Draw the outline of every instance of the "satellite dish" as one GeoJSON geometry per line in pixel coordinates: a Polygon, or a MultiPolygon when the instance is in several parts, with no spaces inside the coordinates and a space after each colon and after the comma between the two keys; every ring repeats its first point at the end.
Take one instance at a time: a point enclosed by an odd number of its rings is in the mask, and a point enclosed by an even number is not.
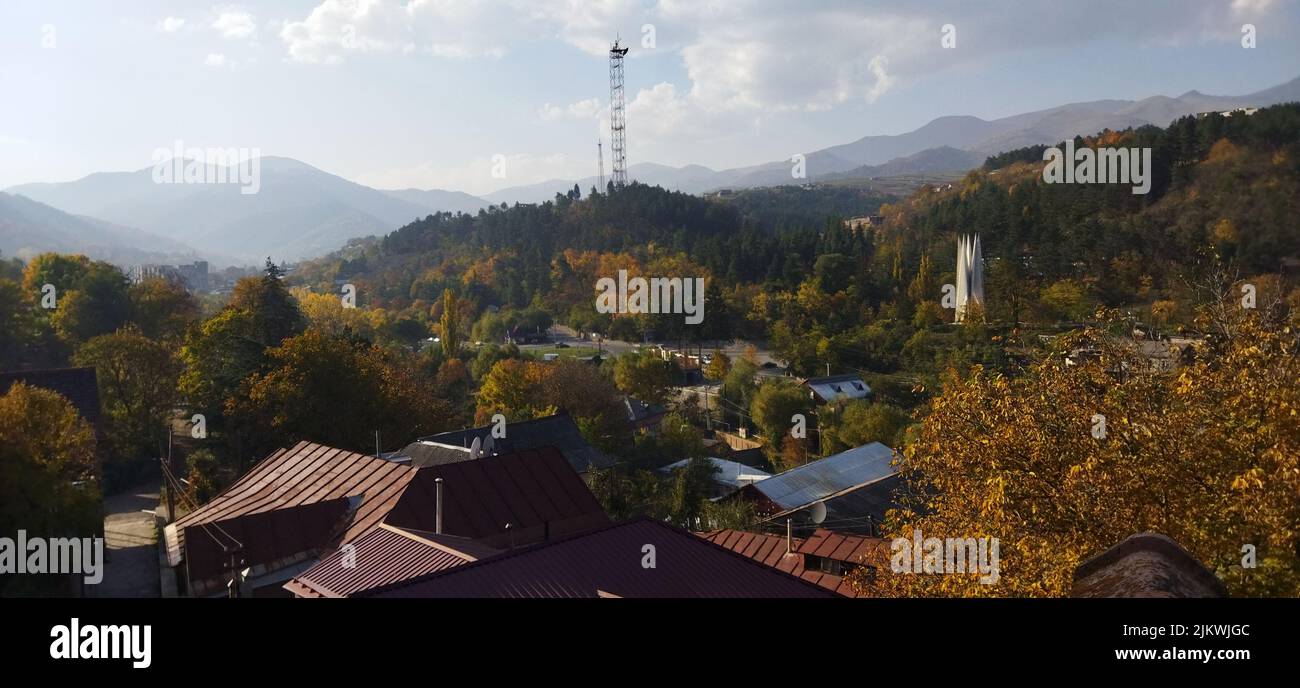
{"type": "Polygon", "coordinates": [[[811,521],[815,524],[821,524],[825,519],[827,514],[827,510],[824,502],[818,500],[809,510],[811,521]]]}
{"type": "Polygon", "coordinates": [[[483,438],[481,448],[481,452],[483,456],[492,456],[495,451],[495,440],[493,435],[490,433],[483,438]]]}
{"type": "Polygon", "coordinates": [[[481,438],[475,437],[470,446],[470,459],[478,459],[482,454],[482,442],[481,438]]]}

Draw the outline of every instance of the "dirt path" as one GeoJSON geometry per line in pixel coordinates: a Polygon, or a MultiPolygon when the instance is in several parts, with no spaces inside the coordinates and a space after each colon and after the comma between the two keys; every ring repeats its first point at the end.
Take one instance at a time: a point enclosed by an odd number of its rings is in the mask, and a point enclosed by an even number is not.
{"type": "Polygon", "coordinates": [[[159,505],[158,485],[148,483],[105,498],[105,569],[103,582],[96,586],[87,586],[86,594],[90,597],[156,597],[160,595],[158,557],[154,516],[143,510],[153,510],[159,505]]]}

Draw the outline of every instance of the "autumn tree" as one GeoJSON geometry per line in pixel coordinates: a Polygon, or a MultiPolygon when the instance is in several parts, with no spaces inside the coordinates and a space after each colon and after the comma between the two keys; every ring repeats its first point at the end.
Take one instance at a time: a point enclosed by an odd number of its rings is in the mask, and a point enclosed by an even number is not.
{"type": "MultiPolygon", "coordinates": [[[[94,260],[81,268],[69,268],[66,286],[56,284],[57,304],[51,317],[52,324],[60,337],[69,342],[78,343],[98,335],[113,332],[129,320],[131,313],[127,279],[114,265],[94,260]]],[[[52,269],[52,273],[62,273],[61,269],[52,269]]]]}
{"type": "Polygon", "coordinates": [[[704,373],[707,378],[713,380],[723,380],[731,368],[731,362],[729,357],[720,349],[715,349],[712,355],[712,359],[705,369],[704,373]]]}
{"type": "Polygon", "coordinates": [[[0,397],[0,532],[14,534],[20,529],[45,537],[66,536],[87,537],[101,532],[100,495],[96,480],[95,435],[92,426],[81,417],[71,402],[58,393],[18,382],[0,397]]]}
{"type": "Polygon", "coordinates": [[[675,364],[664,360],[650,351],[639,353],[627,353],[617,358],[614,365],[614,380],[619,390],[648,404],[662,404],[667,401],[672,385],[675,372],[675,364]]]}
{"type": "Polygon", "coordinates": [[[719,470],[716,464],[706,458],[692,458],[682,467],[673,472],[669,489],[667,510],[670,520],[681,527],[693,530],[703,530],[705,525],[699,521],[704,513],[712,483],[719,470]]]}
{"type": "Polygon", "coordinates": [[[168,347],[147,337],[134,327],[127,327],[115,333],[94,337],[81,346],[74,357],[75,365],[95,367],[102,407],[106,417],[108,438],[115,456],[124,459],[158,456],[165,445],[166,428],[170,411],[176,405],[176,386],[179,373],[179,364],[168,347]]]}
{"type": "Polygon", "coordinates": [[[807,421],[811,411],[812,405],[807,389],[786,378],[778,378],[767,381],[758,388],[750,405],[750,411],[754,422],[762,435],[766,438],[769,451],[769,458],[775,460],[781,450],[782,438],[790,433],[795,424],[792,419],[795,414],[804,414],[807,421]]]}
{"type": "Polygon", "coordinates": [[[191,407],[209,416],[211,422],[222,416],[226,400],[235,394],[243,380],[259,370],[266,360],[266,349],[256,330],[255,319],[248,310],[225,308],[190,332],[179,354],[183,365],[183,371],[179,379],[178,388],[191,407]]]}
{"type": "Polygon", "coordinates": [[[462,315],[461,310],[461,301],[449,288],[443,291],[442,303],[443,309],[440,320],[441,342],[444,355],[448,358],[455,357],[459,352],[461,340],[460,332],[462,315]]]}
{"type": "Polygon", "coordinates": [[[948,375],[941,395],[934,397],[915,441],[908,444],[899,469],[907,485],[906,509],[891,513],[887,530],[902,537],[919,528],[925,537],[998,537],[1001,550],[1000,582],[981,586],[976,577],[961,575],[880,575],[875,584],[858,581],[875,595],[1061,596],[1069,593],[1074,569],[1080,562],[1137,532],[1156,531],[1171,537],[1214,571],[1234,595],[1300,595],[1300,463],[1300,385],[1300,340],[1296,320],[1230,307],[1220,310],[1228,320],[1214,323],[1203,312],[1201,330],[1215,332],[1176,373],[1159,372],[1138,355],[1130,340],[1112,339],[1102,330],[1089,330],[1071,337],[1065,348],[1085,341],[1100,349],[1102,356],[1067,366],[1061,356],[1047,356],[1015,378],[975,367],[968,376],[948,375]],[[1254,547],[1258,566],[1242,567],[1244,546],[1254,547]]]}
{"type": "Polygon", "coordinates": [[[842,408],[833,414],[834,420],[822,435],[829,445],[823,449],[827,452],[842,451],[873,442],[879,442],[893,448],[900,446],[906,429],[911,421],[910,416],[899,408],[885,403],[874,403],[863,400],[854,400],[844,404],[842,408]]]}
{"type": "Polygon", "coordinates": [[[387,444],[403,444],[417,436],[444,430],[451,413],[449,405],[435,394],[432,380],[423,378],[409,356],[359,341],[331,337],[309,329],[269,351],[265,372],[256,373],[241,384],[240,392],[226,400],[226,415],[237,421],[249,444],[246,452],[257,457],[270,450],[306,439],[356,451],[373,451],[375,430],[387,444]]]}
{"type": "Polygon", "coordinates": [[[179,339],[184,335],[188,327],[199,319],[199,304],[183,285],[173,280],[150,278],[130,286],[128,293],[130,304],[130,318],[142,334],[153,339],[179,339]]]}

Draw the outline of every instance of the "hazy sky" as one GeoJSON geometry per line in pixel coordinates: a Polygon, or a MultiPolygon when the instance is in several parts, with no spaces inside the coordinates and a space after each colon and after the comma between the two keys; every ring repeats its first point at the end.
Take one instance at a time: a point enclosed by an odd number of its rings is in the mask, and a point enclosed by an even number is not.
{"type": "Polygon", "coordinates": [[[701,164],[717,169],[781,159],[870,134],[903,133],[941,115],[966,114],[992,118],[1076,101],[1180,94],[1191,89],[1228,96],[1247,93],[1300,77],[1300,9],[1290,0],[987,0],[582,1],[578,0],[279,0],[236,4],[143,0],[0,0],[0,188],[23,182],[71,180],[92,172],[148,168],[154,150],[180,140],[190,147],[259,148],[263,155],[288,156],[371,186],[457,189],[477,193],[554,178],[595,174],[595,144],[608,110],[608,44],[617,32],[632,49],[626,66],[629,163],[701,164]],[[1257,26],[1256,49],[1241,47],[1243,23],[1257,26]],[[506,179],[490,176],[492,156],[506,155],[506,179]],[[956,27],[956,48],[939,45],[945,23],[956,27]]]}

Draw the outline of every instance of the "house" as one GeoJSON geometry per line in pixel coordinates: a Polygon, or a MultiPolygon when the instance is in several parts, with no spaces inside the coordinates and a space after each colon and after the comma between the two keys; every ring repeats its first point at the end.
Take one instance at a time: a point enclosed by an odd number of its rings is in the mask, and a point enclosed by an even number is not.
{"type": "Polygon", "coordinates": [[[821,523],[834,524],[835,530],[866,535],[876,534],[887,510],[895,506],[894,493],[900,483],[892,463],[894,451],[879,442],[874,442],[785,471],[741,488],[733,497],[754,502],[756,511],[767,521],[782,523],[789,518],[798,532],[809,532],[821,523]]]}
{"type": "Polygon", "coordinates": [[[864,229],[883,225],[884,219],[882,215],[865,215],[867,216],[854,217],[843,221],[843,226],[847,229],[855,231],[860,231],[864,229]]]}
{"type": "MultiPolygon", "coordinates": [[[[747,485],[769,478],[771,474],[763,470],[730,460],[713,457],[706,457],[717,469],[713,477],[713,484],[708,495],[710,499],[717,499],[726,496],[747,485]]],[[[690,459],[686,459],[666,465],[656,470],[661,474],[671,475],[689,464],[690,459]]]]}
{"type": "Polygon", "coordinates": [[[400,528],[382,523],[351,544],[353,548],[341,547],[285,584],[283,588],[301,598],[347,597],[372,588],[388,585],[492,556],[501,551],[465,538],[400,528]]]}
{"type": "Polygon", "coordinates": [[[607,526],[611,522],[582,479],[554,447],[518,452],[420,468],[379,526],[344,544],[284,584],[284,589],[298,597],[342,597],[486,558],[504,550],[544,542],[575,533],[607,526]]]}
{"type": "Polygon", "coordinates": [[[629,425],[635,430],[653,433],[657,432],[661,423],[667,412],[664,407],[656,404],[647,404],[629,396],[624,396],[622,402],[629,425]]]}
{"type": "MultiPolygon", "coordinates": [[[[612,459],[587,443],[573,419],[565,412],[551,416],[506,424],[504,438],[493,438],[494,450],[499,453],[507,453],[549,446],[557,448],[579,474],[585,473],[591,468],[607,468],[615,463],[612,459]]],[[[402,451],[418,453],[423,451],[417,446],[427,442],[446,447],[470,448],[475,439],[485,443],[495,426],[489,425],[476,428],[447,432],[422,438],[402,451]]],[[[428,462],[413,462],[416,468],[468,459],[468,455],[461,456],[440,450],[427,450],[428,462]]]]}
{"type": "Polygon", "coordinates": [[[477,598],[833,598],[831,591],[664,523],[642,517],[429,573],[406,581],[362,592],[359,596],[389,598],[473,597],[477,598]]]}
{"type": "Polygon", "coordinates": [[[1169,537],[1156,533],[1140,533],[1131,536],[1101,553],[1085,561],[1076,568],[1071,596],[1090,598],[1222,598],[1228,596],[1226,588],[1214,573],[1169,537]]]}
{"type": "Polygon", "coordinates": [[[553,447],[542,447],[419,468],[384,521],[399,528],[462,537],[487,546],[504,549],[552,539],[570,533],[608,525],[609,518],[583,481],[559,450],[553,447]],[[439,485],[442,491],[442,506],[438,498],[439,485]],[[439,510],[443,525],[439,529],[439,510]]]}
{"type": "Polygon", "coordinates": [[[806,379],[802,384],[809,389],[811,397],[818,405],[842,400],[863,399],[871,395],[871,389],[858,375],[849,374],[806,379]]]}
{"type": "Polygon", "coordinates": [[[71,368],[0,372],[0,395],[7,394],[10,388],[17,382],[21,382],[29,386],[38,387],[59,393],[70,401],[84,420],[91,424],[95,429],[97,437],[102,437],[101,408],[98,392],[96,370],[92,367],[77,367],[71,368]]]}
{"type": "Polygon", "coordinates": [[[167,560],[192,597],[224,593],[233,566],[248,570],[245,586],[254,595],[284,595],[280,585],[315,563],[318,551],[335,549],[340,542],[353,542],[383,521],[417,473],[415,469],[390,461],[309,442],[300,442],[293,447],[274,452],[206,504],[164,527],[167,560]]]}
{"type": "Polygon", "coordinates": [[[889,566],[890,545],[887,540],[836,532],[818,528],[808,539],[728,529],[698,535],[703,538],[760,562],[819,585],[846,597],[860,597],[848,579],[849,574],[861,567],[878,570],[889,566]]]}

